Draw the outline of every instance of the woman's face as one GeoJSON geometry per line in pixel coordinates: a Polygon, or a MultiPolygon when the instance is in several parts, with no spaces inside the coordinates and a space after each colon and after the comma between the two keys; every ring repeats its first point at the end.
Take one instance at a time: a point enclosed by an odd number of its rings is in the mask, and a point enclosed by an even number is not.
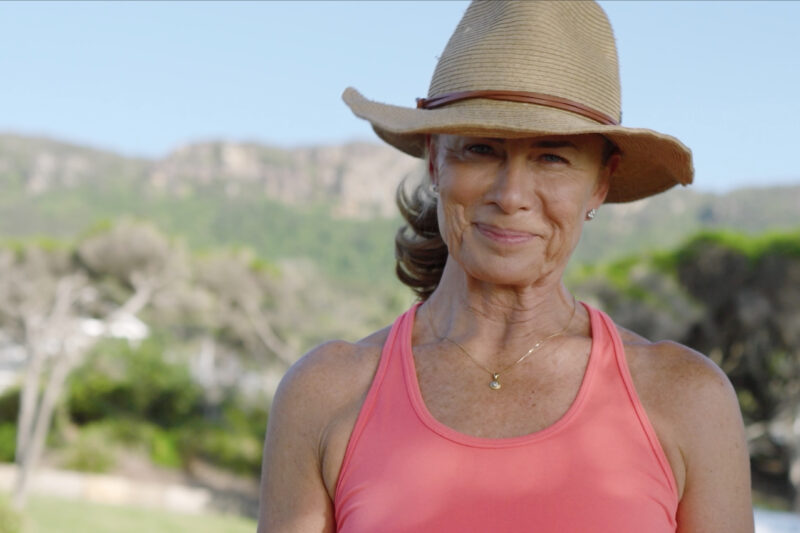
{"type": "Polygon", "coordinates": [[[587,211],[600,206],[606,195],[610,175],[616,166],[618,155],[603,165],[604,139],[598,135],[549,136],[518,139],[477,138],[452,135],[437,135],[430,140],[430,168],[432,181],[439,187],[438,219],[440,231],[451,255],[470,276],[487,282],[514,286],[535,284],[554,274],[559,277],[579,239],[587,211]]]}

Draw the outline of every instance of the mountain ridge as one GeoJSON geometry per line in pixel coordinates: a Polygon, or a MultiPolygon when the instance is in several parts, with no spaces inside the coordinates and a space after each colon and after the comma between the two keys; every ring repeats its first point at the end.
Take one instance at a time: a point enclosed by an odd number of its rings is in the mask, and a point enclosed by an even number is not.
{"type": "MultiPolygon", "coordinates": [[[[204,185],[223,182],[226,194],[235,196],[251,185],[257,185],[265,197],[290,205],[328,202],[334,212],[346,218],[390,217],[395,215],[394,194],[399,183],[406,178],[420,179],[424,171],[421,161],[382,144],[361,141],[292,148],[281,148],[255,142],[236,142],[221,140],[208,140],[182,144],[161,158],[131,157],[110,150],[91,147],[53,138],[0,133],[0,183],[7,184],[11,175],[21,181],[26,191],[35,194],[56,187],[69,187],[110,177],[134,179],[160,190],[181,194],[185,185],[204,185]]],[[[654,200],[669,200],[671,211],[676,212],[696,203],[703,212],[697,215],[705,221],[731,219],[730,213],[753,199],[744,197],[754,195],[768,196],[768,200],[794,201],[795,193],[800,194],[800,185],[750,186],[721,193],[676,187],[664,194],[628,204],[608,204],[602,207],[614,213],[613,219],[625,218],[630,213],[644,210],[654,200]]]]}
{"type": "Polygon", "coordinates": [[[207,141],[180,146],[161,158],[152,159],[127,157],[116,153],[46,138],[0,134],[0,184],[20,185],[27,193],[37,194],[61,187],[72,187],[113,177],[136,181],[155,190],[179,195],[196,186],[223,183],[225,195],[256,194],[292,206],[327,203],[336,215],[347,218],[391,217],[394,213],[394,191],[403,179],[421,175],[423,166],[420,161],[386,146],[355,141],[340,145],[328,145],[285,149],[249,142],[207,141]]]}
{"type": "MultiPolygon", "coordinates": [[[[0,134],[0,184],[5,192],[0,198],[0,237],[22,237],[39,234],[69,237],[99,221],[125,216],[151,219],[169,232],[185,236],[193,246],[246,245],[269,257],[321,257],[320,248],[331,249],[327,258],[345,270],[362,260],[358,254],[375,253],[371,266],[391,272],[393,233],[401,223],[394,202],[396,187],[405,179],[420,180],[424,169],[422,162],[383,145],[362,142],[290,149],[272,147],[255,143],[208,141],[183,145],[162,158],[152,159],[122,156],[116,153],[50,139],[0,134]]],[[[603,205],[594,221],[587,223],[572,263],[594,262],[675,246],[699,230],[730,229],[747,233],[792,230],[800,227],[800,184],[740,189],[721,194],[680,188],[632,203],[603,205]]]]}

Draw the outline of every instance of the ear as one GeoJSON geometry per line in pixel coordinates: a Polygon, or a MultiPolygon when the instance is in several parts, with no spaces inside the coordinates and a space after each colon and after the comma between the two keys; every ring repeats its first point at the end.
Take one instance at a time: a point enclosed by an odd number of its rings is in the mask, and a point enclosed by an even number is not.
{"type": "Polygon", "coordinates": [[[428,170],[431,183],[435,185],[438,183],[437,166],[435,160],[437,156],[437,149],[435,136],[431,135],[426,135],[427,160],[428,166],[428,170]]]}
{"type": "Polygon", "coordinates": [[[600,170],[597,185],[594,193],[590,202],[590,207],[595,208],[599,208],[606,198],[609,190],[612,177],[619,165],[620,161],[620,154],[613,154],[606,163],[600,170]]]}

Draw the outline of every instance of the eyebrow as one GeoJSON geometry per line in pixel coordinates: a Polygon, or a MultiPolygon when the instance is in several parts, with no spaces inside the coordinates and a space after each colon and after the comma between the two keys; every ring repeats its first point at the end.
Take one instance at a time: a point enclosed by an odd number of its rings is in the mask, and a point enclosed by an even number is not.
{"type": "MultiPolygon", "coordinates": [[[[567,148],[578,149],[576,145],[570,141],[564,140],[545,140],[536,141],[532,146],[539,148],[567,148]]],[[[488,141],[504,144],[509,139],[501,138],[487,138],[488,141]]]]}
{"type": "MultiPolygon", "coordinates": [[[[572,142],[565,140],[549,140],[545,139],[536,142],[531,146],[539,148],[570,148],[578,150],[578,147],[572,142]]],[[[495,142],[501,144],[505,144],[508,139],[504,138],[497,138],[487,137],[486,140],[491,142],[495,142]]]]}
{"type": "Polygon", "coordinates": [[[577,147],[574,143],[567,141],[545,140],[535,142],[534,146],[541,148],[561,148],[565,147],[570,148],[577,149],[577,147]]]}

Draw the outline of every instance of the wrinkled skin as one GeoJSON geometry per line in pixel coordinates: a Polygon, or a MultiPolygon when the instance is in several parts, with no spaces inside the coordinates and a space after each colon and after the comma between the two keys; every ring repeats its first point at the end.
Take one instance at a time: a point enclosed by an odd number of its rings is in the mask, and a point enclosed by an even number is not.
{"type": "MultiPolygon", "coordinates": [[[[495,139],[437,135],[429,139],[429,169],[432,182],[439,190],[438,223],[449,253],[439,286],[417,311],[411,341],[417,380],[425,406],[436,421],[462,434],[486,438],[507,438],[531,434],[554,425],[575,401],[589,358],[593,338],[588,312],[574,301],[560,278],[578,241],[588,212],[603,203],[620,156],[612,155],[604,162],[604,139],[598,135],[552,136],[521,139],[495,139]],[[504,369],[502,391],[489,390],[487,369],[504,369]],[[519,365],[520,356],[543,338],[549,341],[519,365]],[[444,339],[458,342],[470,357],[444,339]]],[[[671,341],[653,342],[618,327],[633,384],[671,467],[678,502],[676,533],[753,533],[748,456],[736,395],[722,371],[703,355],[671,341]]],[[[259,533],[335,532],[334,500],[344,454],[389,334],[387,327],[355,343],[336,341],[318,346],[295,364],[285,376],[272,404],[264,452],[259,533]]]]}
{"type": "Polygon", "coordinates": [[[586,214],[591,208],[598,208],[605,198],[610,176],[617,164],[619,156],[614,156],[604,166],[602,159],[604,140],[598,135],[555,136],[520,139],[495,139],[440,135],[430,140],[431,178],[440,190],[438,210],[439,228],[451,255],[471,277],[495,284],[522,287],[527,285],[557,282],[579,240],[586,214]]]}

